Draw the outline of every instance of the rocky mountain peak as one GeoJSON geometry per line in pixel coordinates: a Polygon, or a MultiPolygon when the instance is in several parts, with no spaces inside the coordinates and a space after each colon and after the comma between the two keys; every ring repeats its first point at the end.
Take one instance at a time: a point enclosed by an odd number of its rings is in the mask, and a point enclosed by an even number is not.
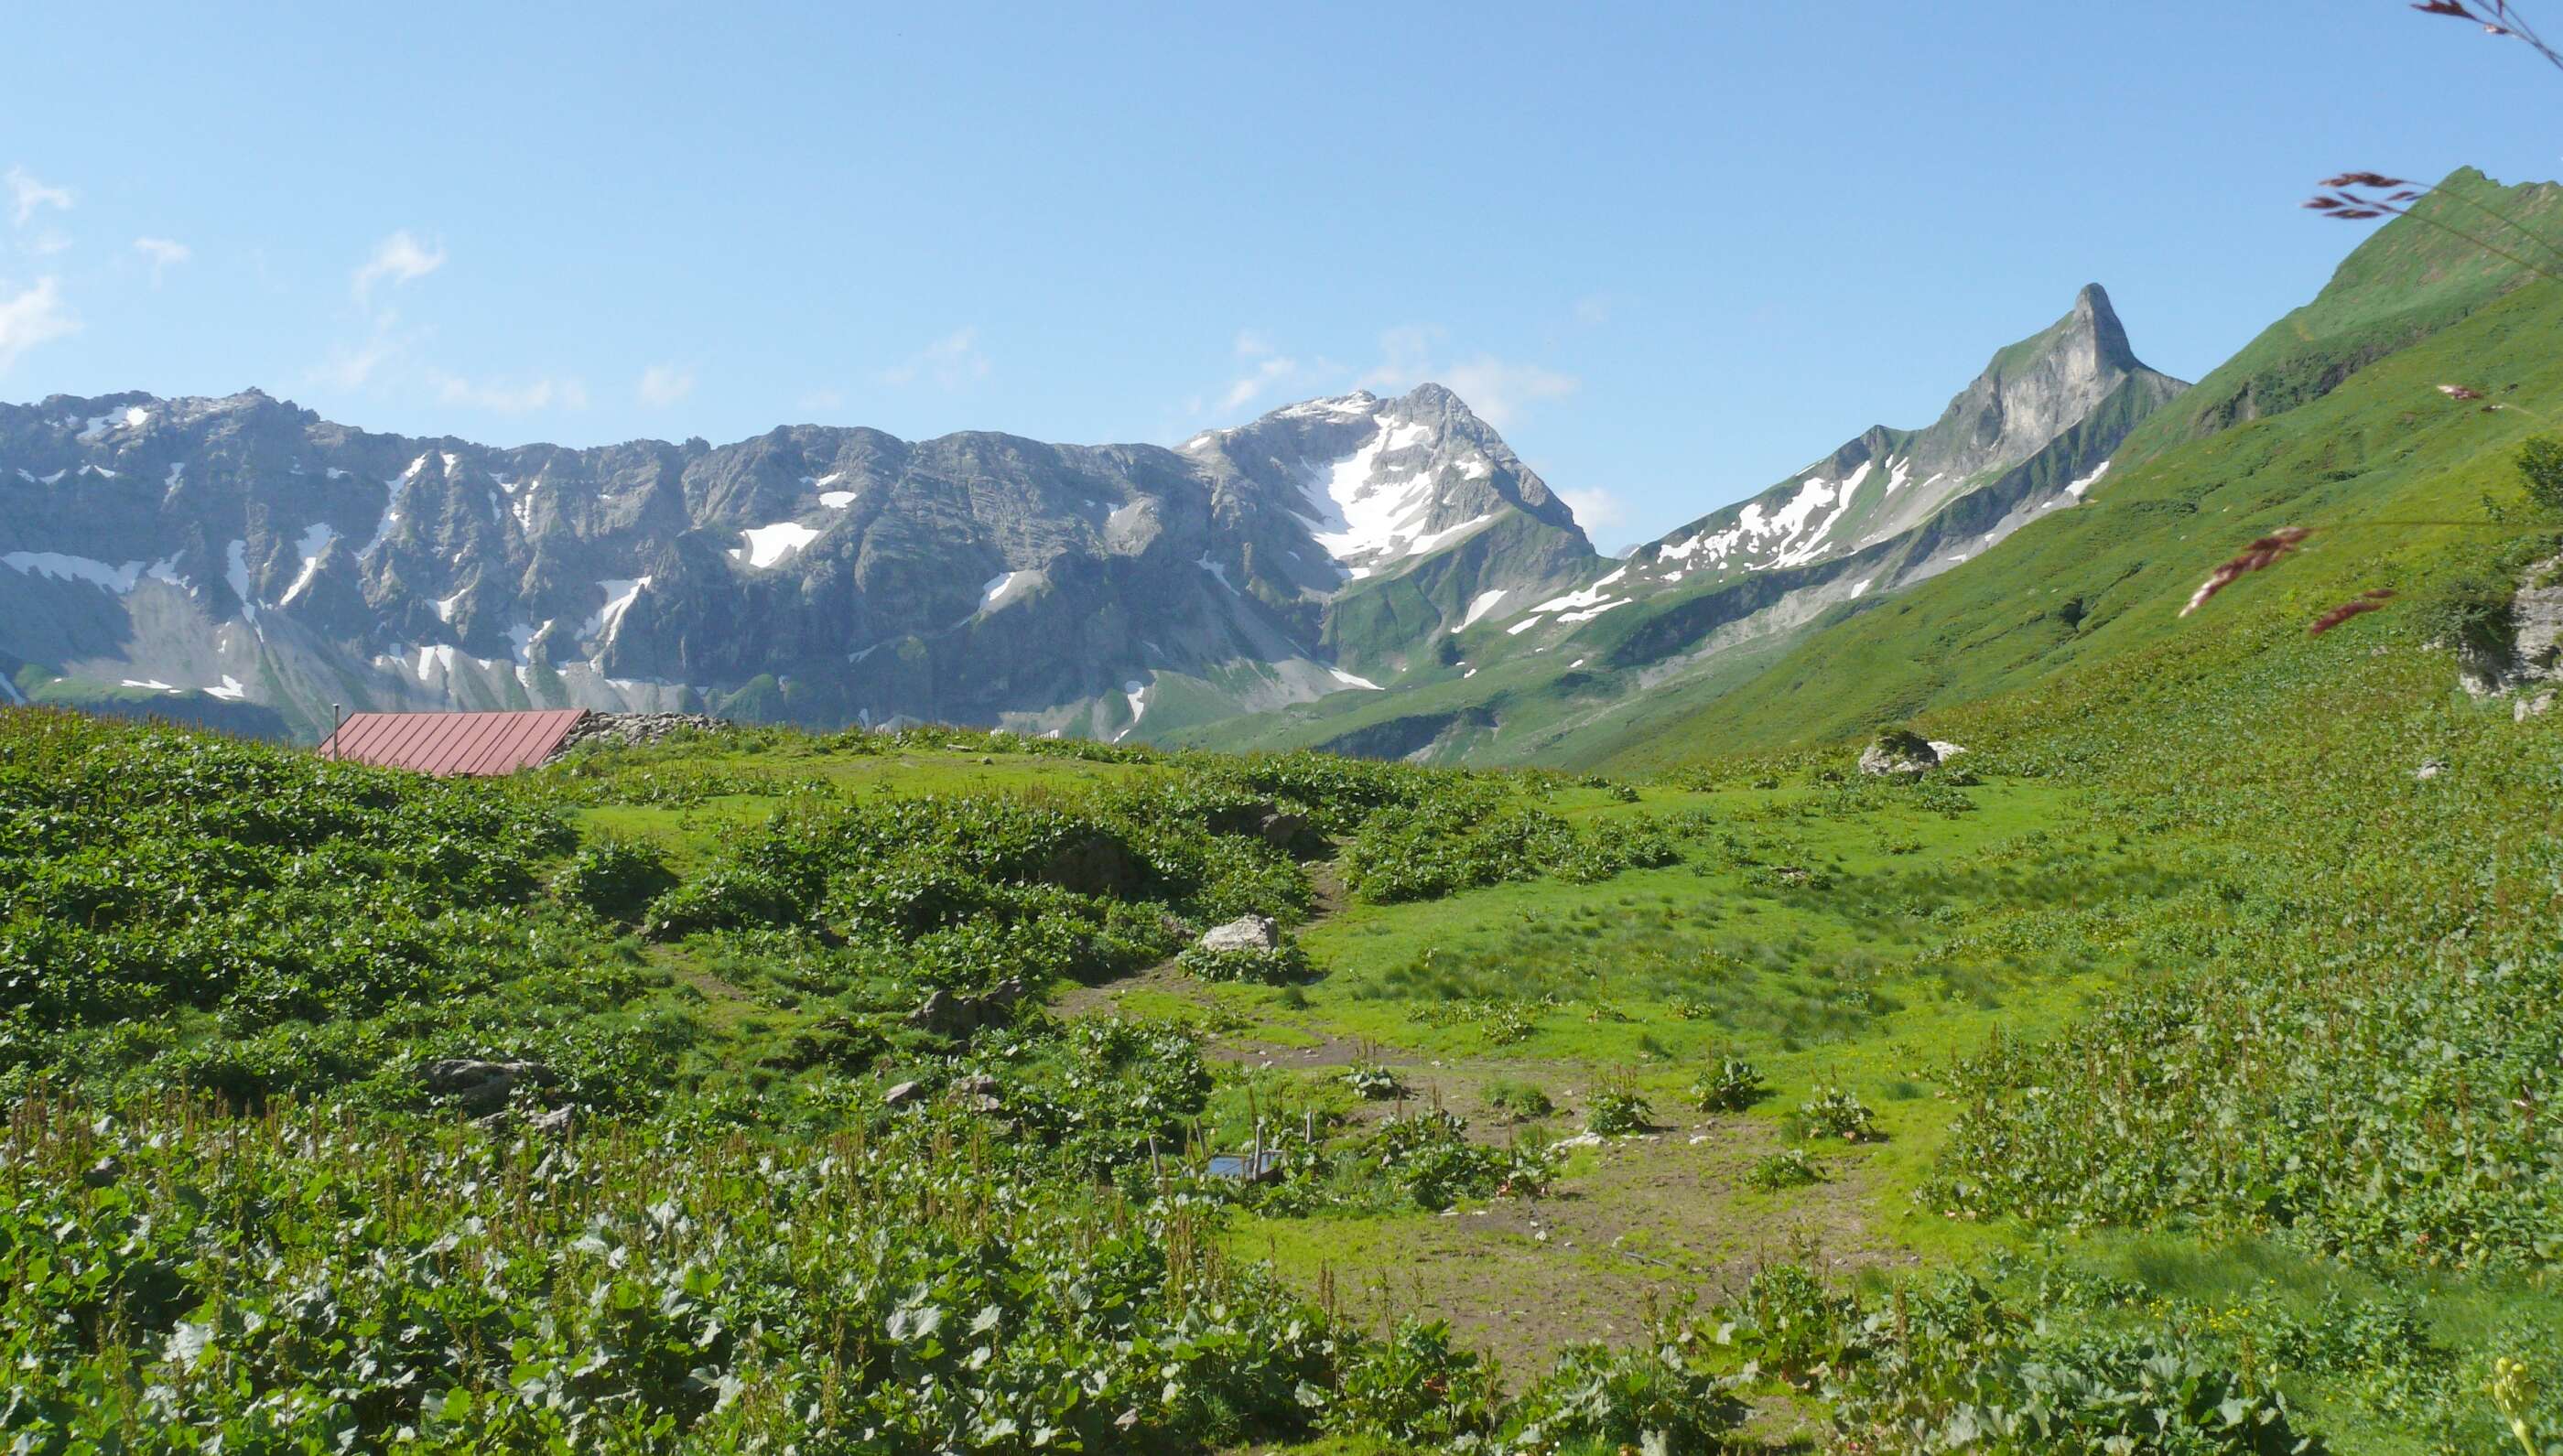
{"type": "Polygon", "coordinates": [[[1283,406],[1245,426],[1197,435],[1182,450],[1211,468],[1225,489],[1256,511],[1289,523],[1289,532],[1312,541],[1331,564],[1336,581],[1303,583],[1316,591],[1397,573],[1514,515],[1524,515],[1563,538],[1571,553],[1590,557],[1591,549],[1566,507],[1460,397],[1441,384],[1423,383],[1401,396],[1383,399],[1365,390],[1283,406]]]}
{"type": "Polygon", "coordinates": [[[2072,326],[2069,331],[2078,347],[2086,343],[2092,352],[2095,367],[2104,371],[2131,372],[2145,368],[2131,349],[2124,329],[2103,286],[2096,281],[2085,284],[2078,292],[2069,317],[2072,326]]]}
{"type": "Polygon", "coordinates": [[[2106,455],[2127,429],[2186,387],[2138,361],[2104,288],[2092,282],[2078,290],[2069,310],[2051,325],[2001,349],[1932,424],[1918,431],[1873,427],[1789,479],[1666,536],[1638,553],[1669,585],[1840,561],[1895,538],[1937,542],[1936,530],[1916,535],[1926,523],[1954,521],[1951,506],[1964,498],[1973,533],[1917,558],[1912,570],[1938,569],[1979,550],[2035,511],[2077,501],[2106,465],[2106,455]]]}

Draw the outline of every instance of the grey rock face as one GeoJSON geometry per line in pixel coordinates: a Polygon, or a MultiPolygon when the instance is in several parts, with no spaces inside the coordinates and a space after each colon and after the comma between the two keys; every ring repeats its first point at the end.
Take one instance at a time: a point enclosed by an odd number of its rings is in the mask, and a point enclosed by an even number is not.
{"type": "Polygon", "coordinates": [[[2555,696],[2552,691],[2537,692],[2541,685],[2563,681],[2563,556],[2530,564],[2511,600],[2511,637],[2508,651],[2499,653],[2469,645],[2459,647],[2459,683],[2474,698],[2516,693],[2513,716],[2520,720],[2545,712],[2555,696]]]}
{"type": "Polygon", "coordinates": [[[976,432],[911,443],[868,430],[794,426],[726,447],[643,442],[585,450],[373,436],[259,394],[168,401],[139,393],[0,407],[0,681],[51,684],[49,691],[249,715],[312,738],[327,727],[329,702],[377,709],[565,706],[840,725],[932,719],[1118,738],[1176,716],[1273,707],[1357,687],[1362,654],[1388,659],[1486,589],[1532,591],[1580,573],[1592,552],[1564,506],[1449,392],[1429,385],[1393,401],[1361,395],[1289,408],[1184,447],[1075,447],[976,432]],[[1396,634],[1336,630],[1345,603],[1396,585],[1403,615],[1396,634]]]}
{"type": "Polygon", "coordinates": [[[1270,916],[1251,914],[1209,930],[1200,937],[1197,948],[1207,952],[1270,951],[1279,949],[1281,942],[1278,923],[1270,916]]]}

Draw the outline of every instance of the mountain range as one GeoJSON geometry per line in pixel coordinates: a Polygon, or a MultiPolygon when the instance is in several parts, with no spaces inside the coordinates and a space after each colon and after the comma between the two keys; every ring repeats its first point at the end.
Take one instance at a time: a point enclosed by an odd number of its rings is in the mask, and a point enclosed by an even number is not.
{"type": "Polygon", "coordinates": [[[1595,555],[1567,509],[1482,421],[1430,384],[1393,400],[1359,394],[1296,406],[1169,450],[1151,446],[1070,447],[975,432],[911,444],[872,430],[795,426],[722,448],[643,442],[582,451],[377,435],[335,424],[255,391],[219,399],[64,398],[0,410],[0,669],[11,695],[59,701],[135,702],[309,737],[342,706],[685,708],[818,724],[930,718],[1112,738],[1373,686],[1382,622],[1430,635],[1490,591],[1534,595],[1571,584],[1595,555]]]}
{"type": "Polygon", "coordinates": [[[2104,292],[2093,284],[2051,326],[2002,350],[1926,429],[1872,428],[1787,479],[1613,560],[1597,553],[1563,502],[1460,398],[1432,383],[1388,400],[1363,392],[1295,404],[1178,446],[1065,446],[976,432],[911,443],[873,430],[796,425],[728,446],[640,442],[583,450],[370,434],[251,390],[225,398],[64,397],[0,409],[0,697],[145,709],[304,739],[324,731],[334,708],[679,708],[815,725],[942,720],[1084,736],[1248,745],[1312,742],[1359,754],[1515,760],[1607,733],[1620,715],[1764,654],[1832,607],[1932,577],[2091,487],[2120,439],[2184,388],[2137,361],[2104,292]]]}

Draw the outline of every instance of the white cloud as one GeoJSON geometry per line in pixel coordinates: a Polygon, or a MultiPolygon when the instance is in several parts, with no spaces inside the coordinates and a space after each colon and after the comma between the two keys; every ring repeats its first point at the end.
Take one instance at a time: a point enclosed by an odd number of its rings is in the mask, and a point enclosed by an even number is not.
{"type": "Polygon", "coordinates": [[[1297,376],[1299,371],[1296,361],[1287,357],[1276,356],[1263,359],[1254,371],[1236,380],[1230,387],[1220,403],[1223,410],[1233,412],[1243,408],[1273,388],[1297,376]]]}
{"type": "Polygon", "coordinates": [[[1267,335],[1255,329],[1243,329],[1236,335],[1234,351],[1240,359],[1255,359],[1276,355],[1279,351],[1267,335]]]}
{"type": "Polygon", "coordinates": [[[170,267],[186,264],[192,260],[192,250],[186,245],[172,240],[140,236],[131,246],[150,263],[153,285],[157,286],[170,267]]]}
{"type": "Polygon", "coordinates": [[[70,210],[74,205],[74,196],[68,189],[44,183],[25,170],[23,166],[12,166],[6,173],[4,179],[12,197],[14,226],[25,227],[40,209],[48,207],[59,210],[70,210]]]}
{"type": "Polygon", "coordinates": [[[408,230],[399,230],[378,244],[368,261],[353,273],[353,292],[360,302],[366,300],[375,282],[388,280],[396,285],[413,281],[435,272],[445,264],[447,256],[441,245],[424,245],[408,230]]]}
{"type": "Polygon", "coordinates": [[[574,377],[555,378],[547,376],[512,385],[440,375],[435,377],[439,400],[448,405],[485,410],[504,414],[523,414],[556,407],[565,410],[585,409],[589,399],[584,384],[574,377]]]}
{"type": "Polygon", "coordinates": [[[58,279],[48,276],[15,296],[0,295],[0,373],[9,370],[21,355],[38,345],[76,333],[82,325],[62,300],[58,279]]]}
{"type": "Polygon", "coordinates": [[[1403,390],[1431,373],[1429,360],[1445,331],[1437,325],[1414,324],[1388,328],[1380,334],[1381,363],[1360,376],[1355,382],[1358,388],[1403,390]]]}
{"type": "Polygon", "coordinates": [[[637,386],[638,397],[642,403],[654,408],[665,408],[675,405],[692,392],[696,382],[693,371],[669,364],[657,364],[646,368],[637,386]]]}
{"type": "Polygon", "coordinates": [[[805,392],[796,403],[798,410],[813,414],[832,413],[843,408],[847,399],[843,391],[834,387],[820,387],[805,392]]]}
{"type": "Polygon", "coordinates": [[[386,311],[376,317],[371,335],[359,344],[334,346],[327,360],[308,373],[315,384],[342,391],[359,390],[370,382],[383,365],[400,356],[406,349],[407,341],[393,332],[397,314],[386,311]]]}
{"type": "Polygon", "coordinates": [[[1440,378],[1479,416],[1500,430],[1512,426],[1534,403],[1562,398],[1574,393],[1580,383],[1575,377],[1535,365],[1514,363],[1482,355],[1442,369],[1440,378]]]}
{"type": "Polygon", "coordinates": [[[1441,361],[1438,354],[1446,330],[1436,325],[1407,325],[1385,330],[1380,337],[1382,362],[1356,379],[1359,387],[1386,392],[1402,391],[1429,379],[1441,382],[1460,396],[1473,412],[1500,430],[1518,423],[1532,405],[1572,394],[1581,384],[1575,377],[1537,365],[1508,361],[1482,354],[1457,361],[1441,361]]]}
{"type": "Polygon", "coordinates": [[[976,327],[964,327],[939,339],[905,361],[882,371],[879,377],[887,384],[903,387],[925,379],[946,390],[956,390],[969,382],[986,378],[991,372],[990,362],[976,345],[976,327]]]}
{"type": "MultiPolygon", "coordinates": [[[[399,286],[435,273],[448,259],[442,246],[423,243],[405,228],[385,237],[351,275],[351,291],[370,324],[370,334],[361,342],[333,347],[328,358],[308,374],[314,384],[343,391],[362,389],[375,379],[384,367],[406,354],[413,339],[396,331],[397,315],[393,308],[375,308],[370,297],[379,282],[399,286]]],[[[448,403],[458,403],[454,391],[459,385],[468,396],[476,387],[447,375],[432,378],[448,403]]]]}
{"type": "Polygon", "coordinates": [[[1573,306],[1574,316],[1579,323],[1589,326],[1598,326],[1608,322],[1612,315],[1615,301],[1611,295],[1604,293],[1587,294],[1578,299],[1573,306]]]}
{"type": "Polygon", "coordinates": [[[27,253],[36,257],[52,257],[68,251],[73,247],[73,238],[59,229],[48,228],[39,233],[25,245],[27,253]]]}
{"type": "Polygon", "coordinates": [[[1555,492],[1574,514],[1578,522],[1589,531],[1614,530],[1627,523],[1627,505],[1613,492],[1605,488],[1563,490],[1555,492]]]}

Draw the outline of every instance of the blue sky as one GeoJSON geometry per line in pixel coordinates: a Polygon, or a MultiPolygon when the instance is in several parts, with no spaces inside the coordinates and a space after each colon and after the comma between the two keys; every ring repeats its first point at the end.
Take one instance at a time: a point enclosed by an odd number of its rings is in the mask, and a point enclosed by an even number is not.
{"type": "Polygon", "coordinates": [[[498,442],[746,437],[787,421],[872,425],[912,439],[972,427],[1065,441],[1174,441],[1307,395],[1443,380],[1488,416],[1609,546],[1655,534],[1787,474],[1872,423],[1926,424],[1997,346],[2052,321],[2086,279],[2105,283],[2146,361],[2192,379],[2313,290],[2361,234],[2296,210],[2313,179],[2350,166],[2431,178],[2469,161],[2506,180],[2563,175],[2551,122],[2563,84],[2522,49],[2388,1],[1841,4],[722,7],[269,7],[129,6],[17,8],[0,92],[0,397],[264,388],[355,426],[498,442]]]}

